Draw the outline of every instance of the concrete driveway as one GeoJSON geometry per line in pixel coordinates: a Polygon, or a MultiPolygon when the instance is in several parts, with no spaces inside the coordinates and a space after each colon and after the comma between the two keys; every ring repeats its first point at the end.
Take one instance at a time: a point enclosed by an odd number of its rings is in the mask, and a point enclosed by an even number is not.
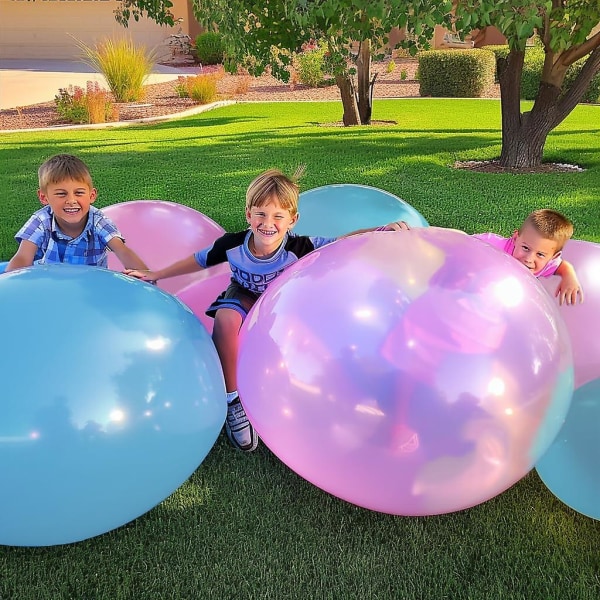
{"type": "MultiPolygon", "coordinates": [[[[71,85],[85,87],[88,81],[97,81],[102,85],[107,88],[106,82],[103,76],[81,61],[55,60],[0,59],[0,109],[6,109],[52,101],[60,89],[71,85]]],[[[162,65],[156,65],[147,82],[149,84],[175,80],[179,75],[187,73],[179,68],[162,65]]]]}

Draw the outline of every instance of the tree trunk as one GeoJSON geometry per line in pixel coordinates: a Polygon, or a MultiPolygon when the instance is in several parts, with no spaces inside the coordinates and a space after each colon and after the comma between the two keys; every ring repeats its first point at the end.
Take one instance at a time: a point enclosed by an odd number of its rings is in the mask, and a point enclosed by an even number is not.
{"type": "Polygon", "coordinates": [[[361,124],[365,125],[369,125],[371,121],[372,109],[372,88],[374,84],[374,79],[371,83],[370,71],[371,63],[371,41],[368,39],[361,41],[357,58],[357,72],[358,92],[357,101],[361,124]]]}
{"type": "Polygon", "coordinates": [[[344,76],[338,75],[335,79],[340,92],[343,108],[343,122],[345,126],[360,125],[360,117],[357,102],[355,88],[354,84],[350,76],[344,76]]]}
{"type": "Polygon", "coordinates": [[[546,126],[536,131],[530,113],[522,114],[520,110],[520,87],[524,58],[524,51],[515,51],[510,53],[506,59],[498,60],[498,73],[501,91],[502,147],[500,161],[501,167],[518,169],[536,166],[541,164],[544,145],[549,130],[546,126]]]}
{"type": "Polygon", "coordinates": [[[505,168],[522,169],[537,167],[542,164],[544,148],[548,134],[554,128],[556,105],[560,90],[553,85],[541,84],[536,101],[532,110],[518,115],[512,114],[505,119],[503,113],[502,142],[502,149],[500,159],[500,165],[505,168]]]}

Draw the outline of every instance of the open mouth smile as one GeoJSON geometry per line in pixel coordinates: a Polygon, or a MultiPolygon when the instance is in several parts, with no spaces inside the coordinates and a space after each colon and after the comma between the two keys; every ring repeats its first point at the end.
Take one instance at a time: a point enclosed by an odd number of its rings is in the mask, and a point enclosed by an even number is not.
{"type": "Polygon", "coordinates": [[[264,236],[268,237],[276,235],[277,232],[275,231],[266,231],[261,229],[257,229],[257,232],[264,236]]]}

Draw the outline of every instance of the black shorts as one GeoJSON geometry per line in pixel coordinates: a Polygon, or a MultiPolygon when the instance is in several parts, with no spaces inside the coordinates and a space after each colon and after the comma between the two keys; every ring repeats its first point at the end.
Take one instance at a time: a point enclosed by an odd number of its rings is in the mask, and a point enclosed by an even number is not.
{"type": "Polygon", "coordinates": [[[259,297],[259,295],[245,288],[235,281],[231,281],[228,287],[210,306],[204,314],[214,318],[217,311],[222,308],[228,308],[236,311],[245,319],[248,313],[259,297]]]}

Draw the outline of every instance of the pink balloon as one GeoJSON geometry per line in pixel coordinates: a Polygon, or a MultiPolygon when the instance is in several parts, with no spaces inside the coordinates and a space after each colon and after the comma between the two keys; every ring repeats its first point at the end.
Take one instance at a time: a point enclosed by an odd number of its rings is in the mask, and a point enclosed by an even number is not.
{"type": "Polygon", "coordinates": [[[241,330],[237,385],[246,411],[264,443],[290,468],[320,488],[354,504],[380,512],[404,515],[440,514],[468,508],[498,495],[525,475],[552,442],[565,420],[573,389],[573,371],[569,338],[555,305],[536,279],[513,258],[459,232],[429,227],[398,233],[370,233],[343,239],[314,252],[282,273],[253,307],[241,330]]]}
{"type": "MultiPolygon", "coordinates": [[[[162,268],[209,245],[226,232],[223,228],[207,216],[191,208],[172,202],[157,200],[135,200],[108,206],[102,209],[103,213],[117,225],[129,246],[144,260],[150,269],[162,268]]],[[[192,282],[198,277],[197,273],[160,280],[157,286],[173,294],[192,282]]],[[[109,253],[108,267],[113,270],[120,271],[124,268],[114,253],[109,253]]]]}
{"type": "MultiPolygon", "coordinates": [[[[565,322],[571,339],[575,376],[575,389],[600,377],[600,244],[578,240],[571,240],[566,245],[563,252],[563,257],[574,265],[584,293],[584,303],[574,305],[563,305],[558,310],[565,322]]],[[[559,277],[543,278],[542,282],[547,291],[553,296],[559,283],[559,277]]]]}
{"type": "Polygon", "coordinates": [[[200,272],[196,280],[179,291],[175,294],[184,304],[188,306],[205,327],[209,333],[212,333],[214,319],[206,315],[205,312],[208,308],[219,295],[226,290],[231,278],[231,271],[228,263],[224,263],[207,269],[200,272]]]}

